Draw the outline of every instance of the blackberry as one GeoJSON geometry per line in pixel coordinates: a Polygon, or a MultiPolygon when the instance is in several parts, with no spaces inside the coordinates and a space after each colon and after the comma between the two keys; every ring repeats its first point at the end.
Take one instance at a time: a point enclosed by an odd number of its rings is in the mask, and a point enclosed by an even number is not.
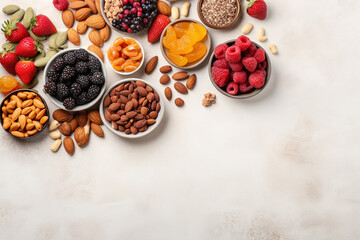
{"type": "Polygon", "coordinates": [[[64,54],[63,58],[65,62],[65,64],[70,65],[74,65],[76,62],[76,57],[74,53],[75,52],[69,52],[65,54],[64,54]]]}
{"type": "Polygon", "coordinates": [[[100,91],[100,87],[96,85],[91,85],[88,90],[87,93],[87,95],[88,101],[92,101],[94,99],[99,95],[100,91]]]}
{"type": "Polygon", "coordinates": [[[78,76],[78,77],[76,81],[79,85],[80,83],[81,88],[84,89],[88,87],[90,83],[88,76],[82,75],[78,76]]]}
{"type": "Polygon", "coordinates": [[[102,73],[100,72],[95,72],[90,78],[91,83],[97,85],[99,85],[100,86],[104,84],[105,80],[105,79],[102,73]]]}
{"type": "Polygon", "coordinates": [[[76,99],[76,104],[79,105],[83,105],[87,103],[88,101],[87,96],[87,92],[82,92],[76,99]]]}
{"type": "Polygon", "coordinates": [[[64,99],[63,104],[65,108],[69,110],[73,109],[76,105],[75,103],[75,99],[71,97],[67,97],[69,98],[64,99]]]}
{"type": "Polygon", "coordinates": [[[86,62],[77,62],[75,66],[75,69],[77,73],[82,74],[86,74],[88,71],[88,63],[86,62]]]}
{"type": "Polygon", "coordinates": [[[73,83],[70,88],[70,92],[73,97],[78,97],[76,96],[80,95],[81,91],[81,87],[80,84],[76,83],[73,83]]]}
{"type": "Polygon", "coordinates": [[[96,72],[101,71],[101,64],[99,60],[95,57],[90,55],[89,58],[88,66],[90,70],[91,74],[92,73],[96,72]]]}
{"type": "Polygon", "coordinates": [[[58,57],[56,58],[52,67],[56,72],[61,72],[64,68],[66,65],[63,57],[59,56],[61,57],[58,57]]]}
{"type": "Polygon", "coordinates": [[[50,69],[47,74],[48,81],[57,82],[60,76],[60,74],[55,71],[56,70],[50,69]]]}
{"type": "Polygon", "coordinates": [[[63,101],[67,96],[68,98],[69,92],[68,87],[63,83],[59,83],[58,85],[57,83],[57,99],[61,101],[63,101]]]}
{"type": "Polygon", "coordinates": [[[66,66],[63,70],[61,75],[61,79],[66,80],[71,80],[74,76],[75,78],[76,73],[74,68],[69,66],[66,66]]]}
{"type": "Polygon", "coordinates": [[[55,96],[57,92],[57,87],[56,83],[52,81],[47,81],[49,82],[46,82],[44,86],[45,92],[53,96],[55,96]]]}
{"type": "Polygon", "coordinates": [[[74,52],[76,57],[78,60],[87,62],[89,57],[89,53],[84,49],[80,49],[78,50],[77,50],[74,52]]]}

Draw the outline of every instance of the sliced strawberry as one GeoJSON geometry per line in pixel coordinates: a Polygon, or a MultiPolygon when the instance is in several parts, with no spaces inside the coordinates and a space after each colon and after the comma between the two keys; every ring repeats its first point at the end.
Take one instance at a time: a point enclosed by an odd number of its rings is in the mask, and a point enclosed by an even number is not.
{"type": "Polygon", "coordinates": [[[153,43],[159,40],[163,31],[166,27],[171,21],[168,17],[162,14],[158,14],[149,29],[148,34],[148,42],[153,43]]]}
{"type": "Polygon", "coordinates": [[[29,34],[29,33],[22,23],[16,22],[18,21],[11,22],[7,20],[7,21],[3,22],[5,23],[1,26],[4,28],[1,29],[5,36],[8,41],[13,42],[20,42],[23,38],[31,36],[29,34]]]}
{"type": "Polygon", "coordinates": [[[15,53],[9,52],[4,52],[6,51],[2,52],[1,51],[0,57],[0,61],[1,65],[5,68],[6,71],[13,75],[16,75],[15,68],[16,63],[20,60],[19,59],[15,53]]]}

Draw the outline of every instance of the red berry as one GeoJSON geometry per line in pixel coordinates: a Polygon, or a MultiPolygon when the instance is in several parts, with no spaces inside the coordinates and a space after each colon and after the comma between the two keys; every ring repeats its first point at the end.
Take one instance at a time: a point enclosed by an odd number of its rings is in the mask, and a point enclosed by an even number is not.
{"type": "Polygon", "coordinates": [[[146,23],[144,24],[148,23],[148,19],[146,18],[144,18],[143,21],[143,23],[146,23]]]}
{"type": "Polygon", "coordinates": [[[129,15],[130,13],[130,11],[126,9],[126,11],[125,9],[123,13],[126,15],[129,15]]]}
{"type": "Polygon", "coordinates": [[[37,36],[43,36],[50,35],[56,32],[57,30],[55,26],[47,16],[41,14],[39,15],[38,15],[34,18],[31,19],[31,22],[32,26],[31,31],[37,36]]]}
{"type": "Polygon", "coordinates": [[[266,60],[258,64],[257,69],[258,70],[266,70],[267,65],[267,61],[266,60]]]}
{"type": "Polygon", "coordinates": [[[212,76],[214,80],[219,87],[225,87],[229,80],[229,73],[230,75],[229,69],[225,69],[219,68],[215,66],[213,67],[212,68],[212,76]]]}
{"type": "Polygon", "coordinates": [[[153,43],[159,40],[163,31],[166,27],[171,21],[168,17],[162,14],[158,14],[150,27],[148,33],[148,42],[153,43]]]}
{"type": "Polygon", "coordinates": [[[243,84],[246,83],[247,79],[248,81],[248,75],[246,71],[241,71],[239,72],[235,72],[233,76],[233,81],[239,84],[243,84]]]}
{"type": "Polygon", "coordinates": [[[267,7],[266,3],[262,0],[253,0],[248,4],[247,8],[247,12],[250,16],[260,20],[264,20],[267,16],[267,7]]]}
{"type": "Polygon", "coordinates": [[[13,75],[16,75],[15,68],[16,63],[19,61],[19,60],[16,54],[11,52],[4,52],[0,53],[0,61],[1,65],[5,68],[6,71],[13,75]]]}
{"type": "Polygon", "coordinates": [[[29,34],[29,33],[22,23],[16,22],[5,21],[3,25],[2,26],[3,28],[1,29],[4,33],[5,36],[8,41],[13,42],[20,42],[23,38],[31,36],[29,34]]]}
{"type": "Polygon", "coordinates": [[[137,12],[136,8],[132,8],[131,11],[133,13],[137,13],[137,12]]]}
{"type": "Polygon", "coordinates": [[[31,82],[35,75],[37,71],[37,69],[33,62],[31,61],[20,61],[16,64],[15,69],[16,73],[19,77],[21,81],[25,84],[29,84],[31,82]]]}
{"type": "Polygon", "coordinates": [[[129,0],[129,3],[132,4],[133,4],[134,0],[129,0]]]}
{"type": "Polygon", "coordinates": [[[221,59],[225,58],[225,53],[228,47],[228,45],[226,44],[221,44],[217,46],[214,51],[214,54],[217,59],[221,59]]]}
{"type": "Polygon", "coordinates": [[[241,37],[238,37],[235,43],[235,45],[239,47],[242,50],[240,51],[244,51],[248,49],[251,45],[252,44],[249,38],[243,35],[239,36],[241,37]]]}
{"type": "Polygon", "coordinates": [[[251,89],[252,91],[254,87],[249,84],[249,82],[245,82],[247,83],[241,84],[239,86],[239,91],[242,93],[247,93],[251,91],[251,89]]]}
{"type": "Polygon", "coordinates": [[[249,78],[249,82],[252,86],[256,88],[260,88],[264,86],[265,82],[265,77],[264,73],[260,70],[256,70],[256,71],[250,74],[249,78]]]}
{"type": "Polygon", "coordinates": [[[257,62],[255,58],[253,57],[245,57],[242,59],[242,63],[246,69],[250,72],[256,71],[255,70],[257,66],[257,62]]]}
{"type": "Polygon", "coordinates": [[[140,4],[139,2],[135,2],[134,1],[133,6],[137,8],[138,6],[139,8],[140,4]]]}
{"type": "Polygon", "coordinates": [[[119,14],[119,18],[122,19],[124,18],[124,14],[119,14]]]}
{"type": "Polygon", "coordinates": [[[124,5],[128,3],[128,0],[124,0],[122,1],[124,5]]]}
{"type": "Polygon", "coordinates": [[[140,17],[142,16],[142,12],[137,12],[137,16],[140,17]]]}
{"type": "Polygon", "coordinates": [[[264,61],[265,59],[265,51],[263,49],[259,48],[260,49],[257,49],[254,55],[254,57],[258,63],[260,63],[264,61]]]}
{"type": "Polygon", "coordinates": [[[225,54],[225,59],[230,63],[239,63],[241,59],[241,49],[237,46],[232,46],[228,48],[227,47],[225,54]]]}
{"type": "Polygon", "coordinates": [[[131,28],[129,28],[126,30],[130,33],[134,32],[133,31],[131,28]]]}
{"type": "Polygon", "coordinates": [[[31,37],[27,37],[23,39],[19,42],[19,43],[15,49],[15,54],[19,56],[26,57],[31,57],[35,56],[38,52],[37,42],[32,38],[31,37]]]}
{"type": "Polygon", "coordinates": [[[142,8],[140,7],[138,7],[136,8],[138,12],[142,12],[142,8]]]}
{"type": "Polygon", "coordinates": [[[228,93],[232,95],[236,95],[238,93],[239,89],[239,88],[238,84],[234,82],[230,82],[227,86],[226,90],[227,92],[228,93]]]}
{"type": "Polygon", "coordinates": [[[65,10],[68,6],[68,1],[66,0],[53,0],[53,4],[54,6],[57,10],[61,11],[65,10]]]}
{"type": "Polygon", "coordinates": [[[229,63],[225,60],[227,59],[218,59],[220,60],[216,60],[213,64],[213,66],[214,66],[225,69],[229,69],[230,67],[229,63]]]}
{"type": "Polygon", "coordinates": [[[257,49],[257,48],[254,44],[250,44],[252,45],[245,51],[245,56],[248,57],[253,57],[257,49]]]}
{"type": "Polygon", "coordinates": [[[242,70],[243,68],[243,67],[242,63],[238,62],[240,63],[230,63],[230,67],[233,71],[238,72],[242,70]]]}

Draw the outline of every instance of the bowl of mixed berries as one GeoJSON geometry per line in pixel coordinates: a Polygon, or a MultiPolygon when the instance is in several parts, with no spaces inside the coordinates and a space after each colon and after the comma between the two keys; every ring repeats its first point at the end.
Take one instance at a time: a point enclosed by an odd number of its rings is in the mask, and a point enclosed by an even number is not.
{"type": "Polygon", "coordinates": [[[81,49],[70,49],[64,50],[56,54],[47,64],[44,71],[44,90],[52,102],[59,108],[74,111],[79,111],[87,109],[96,104],[101,98],[105,91],[105,85],[106,73],[104,65],[96,55],[85,49],[79,48],[81,49]]]}
{"type": "Polygon", "coordinates": [[[158,0],[100,0],[101,13],[107,24],[111,26],[115,30],[119,32],[126,33],[136,33],[148,28],[158,13],[157,8],[157,4],[158,0]]]}
{"type": "Polygon", "coordinates": [[[261,92],[266,86],[269,81],[271,73],[271,65],[269,56],[261,46],[251,40],[247,37],[243,35],[236,39],[228,41],[217,46],[211,56],[208,69],[210,78],[215,88],[223,94],[229,97],[240,99],[250,98],[261,92]]]}

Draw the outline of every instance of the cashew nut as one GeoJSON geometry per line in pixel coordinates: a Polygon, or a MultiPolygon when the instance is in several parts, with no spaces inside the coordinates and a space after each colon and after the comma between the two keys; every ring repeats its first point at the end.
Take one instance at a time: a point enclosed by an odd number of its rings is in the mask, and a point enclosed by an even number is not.
{"type": "Polygon", "coordinates": [[[265,35],[265,30],[264,28],[260,28],[258,31],[257,37],[260,42],[263,42],[267,40],[267,37],[265,35]]]}
{"type": "Polygon", "coordinates": [[[175,20],[179,19],[179,8],[177,6],[173,6],[171,10],[171,17],[174,21],[175,20]]]}
{"type": "Polygon", "coordinates": [[[268,46],[270,51],[273,55],[277,55],[278,53],[278,52],[277,48],[275,44],[269,44],[269,46],[268,46]]]}
{"type": "Polygon", "coordinates": [[[59,130],[55,130],[55,131],[50,132],[49,136],[51,136],[49,137],[55,140],[60,139],[61,139],[61,134],[59,130]]]}
{"type": "Polygon", "coordinates": [[[181,15],[185,17],[186,17],[188,16],[191,3],[189,2],[184,2],[181,8],[181,15]]]}
{"type": "Polygon", "coordinates": [[[241,30],[242,34],[246,34],[244,35],[248,34],[252,31],[253,27],[254,26],[250,23],[247,23],[241,30]]]}
{"type": "Polygon", "coordinates": [[[50,149],[52,152],[57,152],[60,147],[62,143],[61,139],[58,139],[56,140],[51,144],[50,149]]]}

